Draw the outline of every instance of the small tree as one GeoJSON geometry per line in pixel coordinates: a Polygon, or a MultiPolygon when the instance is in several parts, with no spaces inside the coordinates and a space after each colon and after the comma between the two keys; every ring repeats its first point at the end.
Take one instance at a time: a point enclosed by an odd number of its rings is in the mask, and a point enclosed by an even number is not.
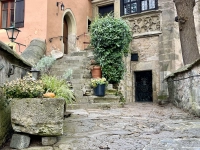
{"type": "Polygon", "coordinates": [[[112,14],[108,14],[107,16],[103,17],[99,17],[95,19],[92,23],[90,28],[91,40],[91,45],[95,47],[93,52],[95,57],[95,60],[99,63],[102,68],[102,75],[111,83],[119,83],[120,81],[123,77],[125,70],[125,66],[123,60],[123,56],[127,56],[129,49],[129,43],[131,42],[132,38],[132,34],[131,30],[126,21],[120,18],[114,18],[112,14]]]}
{"type": "Polygon", "coordinates": [[[177,11],[178,16],[176,20],[177,22],[178,20],[179,24],[180,37],[182,52],[184,65],[189,64],[193,62],[197,59],[200,58],[199,53],[196,36],[195,26],[194,22],[193,9],[195,5],[195,0],[174,0],[174,1],[177,11]]]}

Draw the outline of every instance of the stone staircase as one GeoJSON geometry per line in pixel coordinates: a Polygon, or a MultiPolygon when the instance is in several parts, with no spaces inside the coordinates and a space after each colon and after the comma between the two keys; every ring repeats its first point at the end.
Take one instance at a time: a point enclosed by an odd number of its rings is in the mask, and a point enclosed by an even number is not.
{"type": "Polygon", "coordinates": [[[70,80],[72,84],[76,99],[76,103],[66,106],[70,109],[91,108],[102,108],[104,109],[112,107],[116,107],[120,106],[119,103],[119,97],[114,95],[106,95],[103,97],[98,97],[93,95],[93,91],[90,87],[91,75],[90,70],[88,69],[90,65],[90,61],[93,57],[92,52],[92,50],[86,50],[78,52],[74,52],[69,55],[65,55],[61,58],[57,60],[56,61],[52,67],[51,66],[50,73],[51,75],[62,76],[67,69],[71,69],[73,70],[72,79],[70,80]]]}

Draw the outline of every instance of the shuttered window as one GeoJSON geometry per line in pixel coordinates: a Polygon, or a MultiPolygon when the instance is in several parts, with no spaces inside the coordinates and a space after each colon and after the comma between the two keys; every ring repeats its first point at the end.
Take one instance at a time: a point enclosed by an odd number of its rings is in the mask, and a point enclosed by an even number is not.
{"type": "Polygon", "coordinates": [[[20,27],[24,27],[24,0],[16,0],[15,15],[15,27],[20,28],[20,27]]]}
{"type": "Polygon", "coordinates": [[[0,26],[1,28],[5,28],[9,27],[13,25],[15,25],[15,27],[20,28],[20,27],[24,27],[24,0],[15,0],[17,1],[11,0],[4,0],[6,1],[1,1],[2,5],[1,10],[1,17],[0,15],[1,19],[0,26]]]}

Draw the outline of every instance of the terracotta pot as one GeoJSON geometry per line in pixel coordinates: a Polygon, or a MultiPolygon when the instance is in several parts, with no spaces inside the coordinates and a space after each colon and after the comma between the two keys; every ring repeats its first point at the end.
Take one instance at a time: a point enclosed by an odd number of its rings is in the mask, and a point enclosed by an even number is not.
{"type": "Polygon", "coordinates": [[[91,71],[92,77],[93,78],[101,78],[102,76],[101,67],[99,66],[94,66],[91,71]]]}

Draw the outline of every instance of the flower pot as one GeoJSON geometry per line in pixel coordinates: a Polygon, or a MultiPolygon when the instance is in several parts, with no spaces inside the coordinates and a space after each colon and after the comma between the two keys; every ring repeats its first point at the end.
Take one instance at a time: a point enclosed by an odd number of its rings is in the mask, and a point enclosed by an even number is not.
{"type": "Polygon", "coordinates": [[[99,83],[97,86],[97,87],[94,88],[94,92],[95,96],[105,96],[105,91],[106,85],[104,84],[100,85],[99,83]]]}
{"type": "Polygon", "coordinates": [[[92,77],[93,78],[101,78],[102,76],[101,67],[99,66],[94,66],[91,71],[92,77]]]}

